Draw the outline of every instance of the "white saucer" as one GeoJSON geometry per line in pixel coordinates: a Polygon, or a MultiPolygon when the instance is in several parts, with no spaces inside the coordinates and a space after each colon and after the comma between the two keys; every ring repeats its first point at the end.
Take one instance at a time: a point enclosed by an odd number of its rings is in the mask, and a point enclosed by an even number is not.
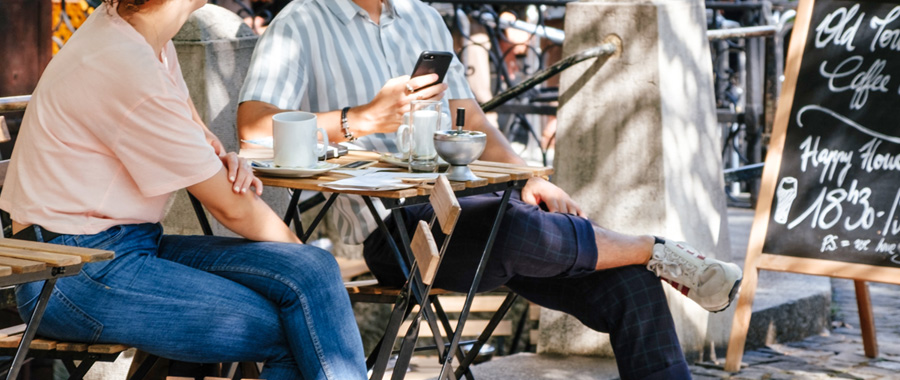
{"type": "Polygon", "coordinates": [[[272,176],[298,178],[309,177],[327,172],[340,166],[338,163],[318,162],[316,167],[310,168],[276,167],[271,160],[252,160],[251,163],[255,172],[272,176]]]}

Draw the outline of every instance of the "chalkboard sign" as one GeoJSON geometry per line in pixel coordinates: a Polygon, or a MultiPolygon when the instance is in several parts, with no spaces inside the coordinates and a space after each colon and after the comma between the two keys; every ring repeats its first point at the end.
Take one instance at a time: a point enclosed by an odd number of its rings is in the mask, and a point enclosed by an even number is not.
{"type": "Polygon", "coordinates": [[[791,106],[763,252],[776,254],[900,268],[900,119],[900,4],[883,2],[817,1],[812,13],[791,106]]]}
{"type": "Polygon", "coordinates": [[[761,183],[759,199],[746,256],[743,283],[734,315],[725,368],[729,371],[738,371],[743,352],[759,270],[782,271],[854,279],[865,354],[870,357],[878,356],[874,324],[866,281],[900,284],[900,1],[867,1],[799,0],[785,70],[785,81],[779,101],[761,183]]]}

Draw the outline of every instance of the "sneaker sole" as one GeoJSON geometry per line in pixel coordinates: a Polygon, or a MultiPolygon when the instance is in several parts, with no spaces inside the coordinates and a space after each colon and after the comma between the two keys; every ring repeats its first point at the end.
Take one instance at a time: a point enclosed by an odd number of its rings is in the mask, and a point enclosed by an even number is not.
{"type": "Polygon", "coordinates": [[[729,293],[729,301],[725,306],[720,309],[714,311],[710,311],[713,313],[717,313],[726,310],[731,304],[735,298],[736,295],[740,288],[741,283],[743,278],[739,278],[734,284],[732,288],[729,293]]]}

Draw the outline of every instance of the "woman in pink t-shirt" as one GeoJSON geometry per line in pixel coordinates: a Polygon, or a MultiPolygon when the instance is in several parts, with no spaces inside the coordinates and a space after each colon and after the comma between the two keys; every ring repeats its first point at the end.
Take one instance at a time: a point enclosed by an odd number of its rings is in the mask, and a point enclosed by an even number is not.
{"type": "MultiPolygon", "coordinates": [[[[0,200],[0,207],[11,214],[15,238],[116,251],[116,258],[110,262],[86,264],[79,275],[58,280],[38,332],[56,339],[127,344],[163,357],[196,362],[265,361],[262,379],[358,379],[367,377],[361,340],[337,264],[329,253],[301,243],[259,197],[263,187],[244,160],[225,152],[220,142],[202,123],[188,95],[171,40],[193,11],[202,6],[206,0],[105,0],[46,68],[26,112],[0,200]],[[197,197],[217,220],[246,239],[200,236],[164,235],[160,223],[171,195],[183,187],[197,197]]],[[[20,314],[31,315],[42,285],[36,282],[16,287],[20,314]]]]}

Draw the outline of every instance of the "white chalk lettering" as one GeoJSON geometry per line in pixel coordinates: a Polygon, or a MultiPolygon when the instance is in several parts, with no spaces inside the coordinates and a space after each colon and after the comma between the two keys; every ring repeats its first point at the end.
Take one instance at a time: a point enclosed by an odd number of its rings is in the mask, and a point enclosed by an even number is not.
{"type": "Polygon", "coordinates": [[[891,244],[886,243],[884,238],[881,238],[879,242],[877,244],[875,248],[875,252],[882,253],[886,253],[890,254],[894,253],[897,247],[897,243],[889,243],[891,244]]]}
{"type": "Polygon", "coordinates": [[[873,191],[868,187],[858,187],[858,180],[854,179],[851,183],[850,189],[847,193],[847,199],[851,204],[860,206],[862,210],[857,221],[852,222],[850,217],[845,218],[844,227],[847,231],[852,231],[860,227],[866,230],[873,226],[877,212],[869,203],[869,198],[873,191]]]}
{"type": "Polygon", "coordinates": [[[896,213],[898,205],[900,202],[900,188],[898,191],[894,199],[893,204],[891,207],[883,229],[880,233],[882,236],[895,235],[900,231],[900,224],[895,218],[896,213]]]}
{"type": "Polygon", "coordinates": [[[878,48],[887,49],[895,51],[900,51],[900,30],[896,29],[885,29],[888,24],[900,18],[900,6],[895,6],[884,19],[874,16],[870,21],[870,27],[878,30],[872,40],[870,47],[870,51],[874,51],[878,48]]]}
{"type": "Polygon", "coordinates": [[[847,151],[823,149],[819,150],[819,142],[821,137],[816,136],[814,141],[813,136],[809,136],[800,144],[801,154],[801,171],[806,172],[809,163],[814,167],[823,166],[820,178],[820,183],[824,182],[826,178],[830,181],[834,179],[834,175],[838,166],[843,165],[837,180],[838,186],[841,186],[848,171],[852,165],[853,151],[847,151]]]}
{"type": "MultiPolygon", "coordinates": [[[[859,124],[853,120],[845,116],[839,114],[829,109],[816,105],[806,105],[799,110],[796,116],[797,125],[802,128],[804,127],[803,116],[807,111],[816,111],[824,113],[865,134],[896,144],[900,144],[900,137],[888,135],[874,131],[859,124]]],[[[815,126],[833,128],[833,124],[823,123],[815,126]]]]}
{"type": "Polygon", "coordinates": [[[827,15],[823,20],[816,28],[815,48],[822,48],[831,43],[837,46],[844,46],[847,51],[852,51],[856,48],[853,45],[853,40],[865,14],[866,13],[860,13],[854,24],[850,25],[859,10],[860,5],[856,4],[848,10],[842,7],[827,15]]]}
{"type": "Polygon", "coordinates": [[[886,61],[882,59],[878,59],[864,72],[857,72],[863,64],[863,57],[856,55],[848,58],[838,64],[833,71],[828,71],[827,68],[828,61],[824,61],[820,66],[820,75],[828,79],[828,86],[831,91],[837,93],[848,91],[853,91],[854,93],[851,99],[850,108],[856,110],[861,109],[866,104],[870,91],[887,93],[889,91],[887,87],[890,81],[890,75],[882,74],[883,69],[886,65],[886,61]],[[841,79],[853,76],[849,83],[841,83],[841,79]]]}
{"type": "Polygon", "coordinates": [[[871,173],[873,171],[900,171],[900,154],[881,153],[877,153],[878,148],[882,143],[882,141],[878,139],[873,139],[859,149],[861,161],[861,168],[867,172],[871,173]]]}
{"type": "Polygon", "coordinates": [[[831,234],[826,236],[823,240],[820,252],[826,252],[835,251],[837,248],[837,240],[838,236],[831,234]]]}

